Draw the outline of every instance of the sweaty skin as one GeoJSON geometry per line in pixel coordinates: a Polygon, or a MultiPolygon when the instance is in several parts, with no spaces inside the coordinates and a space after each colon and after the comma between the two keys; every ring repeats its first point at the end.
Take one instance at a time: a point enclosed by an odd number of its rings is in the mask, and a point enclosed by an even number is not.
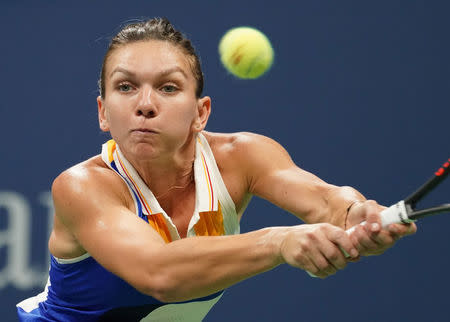
{"type": "Polygon", "coordinates": [[[161,206],[172,219],[182,237],[186,236],[187,227],[194,210],[195,200],[195,183],[192,179],[196,135],[202,131],[210,145],[222,177],[239,214],[252,195],[261,197],[294,214],[307,224],[289,227],[271,227],[235,236],[185,238],[166,244],[154,229],[135,215],[134,203],[125,183],[96,156],[67,170],[55,179],[52,187],[55,209],[55,221],[49,244],[51,253],[58,258],[73,258],[88,252],[103,266],[142,292],[166,302],[187,300],[211,294],[247,278],[271,269],[283,263],[309,271],[321,278],[331,275],[362,255],[380,254],[393,245],[398,238],[415,232],[415,225],[392,225],[387,229],[381,229],[379,214],[383,208],[374,201],[368,201],[353,188],[335,186],[296,166],[284,148],[272,139],[252,133],[214,133],[204,131],[211,111],[211,99],[207,96],[199,98],[195,96],[196,84],[189,61],[182,50],[167,42],[152,40],[127,44],[113,51],[106,64],[105,97],[97,98],[100,128],[110,133],[124,154],[156,197],[161,206]],[[369,225],[357,228],[351,236],[347,236],[344,229],[357,224],[366,219],[369,225]],[[341,250],[353,257],[347,259],[341,250]]]}

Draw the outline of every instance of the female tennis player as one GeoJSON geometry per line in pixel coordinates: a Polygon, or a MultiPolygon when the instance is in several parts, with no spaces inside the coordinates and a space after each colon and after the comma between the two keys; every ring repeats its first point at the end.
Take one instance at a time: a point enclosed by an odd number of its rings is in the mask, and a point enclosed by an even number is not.
{"type": "Polygon", "coordinates": [[[99,85],[98,110],[100,129],[111,134],[112,139],[104,144],[100,154],[65,171],[55,179],[52,189],[55,211],[54,227],[48,244],[52,255],[48,283],[44,292],[17,305],[21,321],[201,321],[210,309],[220,298],[224,289],[240,281],[285,263],[310,272],[321,278],[332,275],[363,255],[380,254],[393,245],[396,239],[415,232],[416,226],[392,224],[386,229],[381,229],[379,214],[384,207],[366,199],[354,188],[331,185],[295,165],[282,146],[270,138],[250,133],[212,133],[204,130],[211,112],[211,97],[202,96],[203,78],[199,60],[190,42],[165,19],[158,18],[125,26],[112,40],[105,56],[99,85]],[[258,196],[294,214],[306,224],[290,227],[271,227],[239,235],[239,221],[253,194],[258,196]],[[346,229],[365,220],[368,224],[357,228],[350,236],[345,233],[346,229]]]}

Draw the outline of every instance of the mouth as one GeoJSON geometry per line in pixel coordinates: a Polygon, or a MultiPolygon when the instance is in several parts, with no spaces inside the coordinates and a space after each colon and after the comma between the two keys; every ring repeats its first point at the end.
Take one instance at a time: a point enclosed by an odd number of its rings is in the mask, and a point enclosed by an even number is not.
{"type": "Polygon", "coordinates": [[[138,129],[134,129],[130,132],[144,133],[153,134],[159,133],[155,130],[146,128],[136,128],[138,129]]]}

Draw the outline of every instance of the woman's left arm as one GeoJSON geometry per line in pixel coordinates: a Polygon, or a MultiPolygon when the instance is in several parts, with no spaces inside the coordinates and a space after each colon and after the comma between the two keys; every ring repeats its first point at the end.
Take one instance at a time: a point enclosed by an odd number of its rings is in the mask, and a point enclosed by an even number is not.
{"type": "Polygon", "coordinates": [[[346,186],[340,187],[327,183],[311,173],[300,168],[294,163],[286,150],[277,142],[267,137],[250,133],[241,133],[242,139],[238,140],[236,146],[236,152],[240,161],[240,167],[247,179],[249,193],[259,196],[295,215],[306,223],[330,223],[343,229],[347,229],[366,220],[368,225],[357,227],[351,236],[352,241],[362,255],[372,255],[382,253],[389,248],[401,237],[414,233],[417,229],[415,225],[392,224],[384,229],[381,226],[380,212],[385,208],[372,200],[368,200],[354,188],[346,186]]]}

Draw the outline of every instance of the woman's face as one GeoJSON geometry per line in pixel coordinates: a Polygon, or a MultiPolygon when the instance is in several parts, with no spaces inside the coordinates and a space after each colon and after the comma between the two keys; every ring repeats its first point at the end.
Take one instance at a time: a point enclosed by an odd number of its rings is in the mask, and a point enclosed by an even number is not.
{"type": "Polygon", "coordinates": [[[153,158],[172,154],[181,149],[192,138],[194,133],[201,131],[206,124],[210,109],[210,97],[197,98],[195,94],[196,86],[196,81],[187,57],[181,49],[165,41],[151,40],[126,44],[114,50],[108,58],[105,68],[105,97],[98,100],[100,126],[103,131],[109,131],[124,153],[137,156],[141,159],[153,158]]]}

